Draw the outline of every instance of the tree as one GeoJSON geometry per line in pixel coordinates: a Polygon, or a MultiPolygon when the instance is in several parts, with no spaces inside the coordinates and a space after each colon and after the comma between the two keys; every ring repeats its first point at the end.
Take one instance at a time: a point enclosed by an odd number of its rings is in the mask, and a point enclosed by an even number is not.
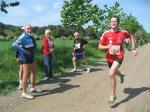
{"type": "Polygon", "coordinates": [[[119,3],[117,0],[114,5],[109,7],[106,5],[104,5],[104,9],[100,9],[99,7],[99,12],[96,13],[98,14],[94,17],[93,26],[93,27],[98,28],[96,29],[100,32],[105,32],[103,31],[109,29],[110,25],[109,27],[109,21],[112,16],[118,16],[120,19],[120,26],[122,29],[126,29],[127,30],[131,33],[134,34],[137,30],[137,29],[141,27],[139,24],[139,23],[136,18],[137,17],[132,16],[132,14],[128,15],[127,13],[123,12],[123,8],[121,8],[119,3]]]}
{"type": "Polygon", "coordinates": [[[118,16],[119,17],[121,22],[122,22],[122,18],[124,18],[124,15],[123,8],[121,8],[119,2],[118,1],[116,2],[115,3],[113,6],[107,7],[107,5],[104,5],[105,9],[105,13],[106,12],[104,16],[105,19],[104,20],[103,27],[107,29],[110,27],[109,24],[110,18],[113,16],[118,16]]]}
{"type": "Polygon", "coordinates": [[[124,21],[122,23],[122,27],[123,29],[127,29],[131,34],[135,34],[136,31],[141,27],[139,23],[136,18],[137,17],[135,17],[130,14],[129,17],[127,14],[126,17],[125,16],[124,21]]]}
{"type": "Polygon", "coordinates": [[[91,16],[92,16],[98,11],[98,7],[96,5],[94,6],[91,4],[92,0],[71,0],[69,1],[64,1],[64,4],[61,11],[61,19],[62,17],[61,21],[64,26],[73,26],[75,29],[76,30],[80,31],[84,28],[82,28],[84,24],[88,23],[90,20],[91,16]]]}
{"type": "Polygon", "coordinates": [[[93,22],[93,25],[91,25],[91,29],[92,28],[101,33],[102,32],[104,32],[104,30],[109,29],[110,25],[109,27],[109,23],[110,17],[115,16],[117,16],[122,19],[123,17],[124,19],[124,15],[125,15],[122,8],[120,6],[119,2],[115,2],[115,3],[114,5],[109,7],[106,5],[104,5],[104,8],[100,8],[100,6],[98,10],[95,14],[96,15],[91,17],[91,21],[93,22]]]}
{"type": "Polygon", "coordinates": [[[4,29],[4,24],[0,22],[0,36],[5,34],[4,33],[4,31],[3,33],[4,29]]]}
{"type": "Polygon", "coordinates": [[[8,12],[6,8],[10,7],[14,7],[19,5],[20,3],[17,1],[9,3],[3,0],[1,1],[0,2],[0,11],[5,13],[9,13],[8,12]]]}
{"type": "Polygon", "coordinates": [[[95,30],[96,29],[90,26],[87,26],[89,27],[85,29],[86,35],[91,38],[94,39],[98,39],[100,34],[95,30]]]}
{"type": "Polygon", "coordinates": [[[105,10],[98,8],[96,8],[96,12],[92,15],[90,19],[92,23],[93,24],[88,27],[92,30],[95,30],[95,32],[101,32],[105,29],[103,25],[103,22],[105,18],[104,19],[105,10]]]}

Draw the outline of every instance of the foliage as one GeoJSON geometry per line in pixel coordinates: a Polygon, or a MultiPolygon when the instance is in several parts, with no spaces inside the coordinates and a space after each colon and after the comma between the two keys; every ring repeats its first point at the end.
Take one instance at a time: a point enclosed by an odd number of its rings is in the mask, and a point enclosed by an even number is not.
{"type": "Polygon", "coordinates": [[[61,20],[63,25],[66,26],[70,26],[74,27],[76,31],[81,31],[84,24],[88,23],[90,20],[91,16],[95,16],[93,14],[98,11],[98,7],[95,5],[94,7],[91,2],[93,1],[91,0],[71,0],[69,1],[64,1],[64,6],[62,7],[61,14],[62,20],[61,20]]]}
{"type": "Polygon", "coordinates": [[[136,39],[137,37],[137,42],[140,42],[138,41],[143,40],[145,43],[150,42],[150,33],[146,33],[146,32],[142,27],[138,29],[135,33],[136,39]]]}
{"type": "Polygon", "coordinates": [[[123,29],[127,29],[131,34],[135,34],[135,33],[141,26],[140,27],[139,23],[135,17],[131,15],[125,17],[127,18],[123,21],[122,26],[123,29]]]}
{"type": "Polygon", "coordinates": [[[113,5],[108,7],[107,5],[104,5],[104,8],[99,7],[96,5],[92,6],[94,5],[91,4],[92,0],[71,0],[69,1],[65,1],[62,9],[61,14],[62,20],[61,20],[63,25],[66,26],[71,26],[75,28],[76,29],[80,29],[80,32],[84,33],[81,35],[84,36],[90,36],[90,38],[96,38],[106,30],[110,28],[109,23],[110,17],[114,16],[118,16],[120,19],[120,27],[123,29],[128,30],[131,34],[135,34],[138,29],[142,27],[139,22],[138,22],[136,17],[135,17],[131,14],[129,15],[123,11],[123,8],[121,8],[119,3],[118,1],[113,5]],[[83,25],[87,24],[89,22],[91,23],[88,28],[84,29],[83,30],[83,25]]]}
{"type": "MultiPolygon", "coordinates": [[[[13,25],[6,25],[0,22],[0,36],[3,36],[5,41],[6,40],[6,38],[11,37],[11,40],[12,38],[15,38],[20,35],[21,32],[21,30],[19,26],[13,26],[13,25]]],[[[10,39],[10,38],[9,38],[10,39]]]]}
{"type": "Polygon", "coordinates": [[[91,26],[89,26],[89,27],[85,29],[86,36],[90,37],[92,39],[98,39],[101,34],[102,33],[100,33],[97,31],[91,26]]]}
{"type": "Polygon", "coordinates": [[[0,2],[0,11],[5,13],[9,13],[8,12],[6,8],[10,7],[14,7],[19,5],[20,3],[17,1],[9,3],[5,1],[7,0],[4,1],[5,0],[3,0],[1,1],[0,2]]]}
{"type": "MultiPolygon", "coordinates": [[[[124,15],[123,10],[120,6],[119,2],[116,2],[113,6],[107,7],[107,5],[103,6],[105,7],[105,11],[106,13],[104,18],[105,18],[104,24],[103,27],[107,29],[110,27],[109,24],[110,18],[113,16],[118,16],[119,17],[121,22],[122,22],[125,14],[124,15]]],[[[120,24],[121,24],[121,23],[120,22],[120,24]]]]}

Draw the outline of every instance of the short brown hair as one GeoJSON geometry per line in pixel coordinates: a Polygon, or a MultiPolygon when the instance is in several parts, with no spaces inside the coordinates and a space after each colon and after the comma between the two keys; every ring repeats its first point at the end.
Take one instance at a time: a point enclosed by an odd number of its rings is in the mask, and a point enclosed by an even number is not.
{"type": "Polygon", "coordinates": [[[112,18],[116,18],[118,23],[120,23],[120,20],[118,16],[111,16],[110,21],[112,18]]]}

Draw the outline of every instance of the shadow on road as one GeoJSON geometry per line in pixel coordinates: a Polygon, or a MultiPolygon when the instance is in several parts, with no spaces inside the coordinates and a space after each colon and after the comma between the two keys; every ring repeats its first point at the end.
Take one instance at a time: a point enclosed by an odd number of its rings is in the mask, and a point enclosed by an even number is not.
{"type": "Polygon", "coordinates": [[[73,85],[60,83],[59,85],[60,86],[50,90],[44,90],[40,93],[34,95],[34,97],[44,96],[47,95],[51,94],[62,93],[68,90],[75,88],[80,87],[79,85],[73,85]]]}
{"type": "MultiPolygon", "coordinates": [[[[50,94],[61,93],[74,88],[80,87],[80,85],[76,85],[66,84],[72,80],[72,76],[73,77],[80,75],[84,75],[87,74],[86,71],[86,69],[82,68],[80,69],[82,70],[75,72],[66,72],[61,74],[63,75],[59,76],[55,76],[49,80],[44,81],[46,80],[44,80],[40,81],[37,85],[52,84],[57,84],[60,86],[52,89],[51,88],[44,90],[40,93],[34,94],[35,98],[36,97],[42,96],[50,94]]],[[[108,66],[106,61],[100,61],[102,62],[95,63],[92,65],[91,66],[91,72],[102,71],[100,70],[105,70],[108,66]]]]}
{"type": "Polygon", "coordinates": [[[96,66],[103,67],[108,67],[107,61],[100,61],[98,62],[94,62],[96,63],[92,64],[92,66],[96,66]]]}
{"type": "Polygon", "coordinates": [[[120,104],[125,103],[134,98],[143,92],[148,91],[146,90],[150,90],[150,87],[141,87],[139,88],[126,88],[124,89],[124,93],[129,94],[127,97],[119,102],[118,102],[115,104],[111,106],[111,108],[115,108],[119,106],[120,104]]]}

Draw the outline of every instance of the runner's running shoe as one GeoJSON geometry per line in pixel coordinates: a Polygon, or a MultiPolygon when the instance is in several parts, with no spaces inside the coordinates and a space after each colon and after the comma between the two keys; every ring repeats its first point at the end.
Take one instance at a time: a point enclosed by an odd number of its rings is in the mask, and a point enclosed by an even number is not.
{"type": "Polygon", "coordinates": [[[92,69],[88,68],[87,69],[87,73],[90,73],[90,70],[92,69]]]}
{"type": "Polygon", "coordinates": [[[114,103],[116,99],[116,96],[111,95],[109,98],[109,103],[114,103]]]}
{"type": "Polygon", "coordinates": [[[70,71],[73,72],[77,71],[77,69],[75,68],[70,71]]]}

